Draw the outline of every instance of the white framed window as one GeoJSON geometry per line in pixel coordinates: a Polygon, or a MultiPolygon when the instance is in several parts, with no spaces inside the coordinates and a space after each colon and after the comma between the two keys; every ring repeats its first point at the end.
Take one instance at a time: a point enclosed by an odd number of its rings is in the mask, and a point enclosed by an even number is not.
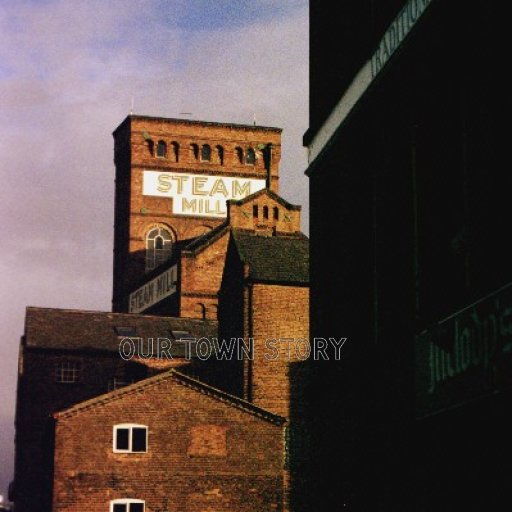
{"type": "Polygon", "coordinates": [[[148,445],[148,428],[146,425],[132,424],[125,423],[127,424],[118,424],[113,426],[113,451],[116,453],[146,453],[148,445]]]}
{"type": "Polygon", "coordinates": [[[110,507],[109,512],[145,512],[145,503],[143,500],[133,499],[117,499],[110,501],[110,507]]]}
{"type": "Polygon", "coordinates": [[[170,231],[160,227],[155,228],[150,230],[146,238],[146,271],[152,270],[171,258],[172,254],[172,249],[173,239],[170,231]]]}
{"type": "Polygon", "coordinates": [[[55,381],[59,383],[75,383],[81,381],[82,367],[81,362],[77,361],[61,361],[56,363],[54,371],[55,381]]]}

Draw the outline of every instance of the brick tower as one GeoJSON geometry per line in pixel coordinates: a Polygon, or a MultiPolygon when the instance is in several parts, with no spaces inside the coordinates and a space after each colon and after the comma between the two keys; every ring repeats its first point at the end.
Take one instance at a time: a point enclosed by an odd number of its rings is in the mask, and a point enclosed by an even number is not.
{"type": "MultiPolygon", "coordinates": [[[[170,273],[165,278],[168,285],[170,280],[179,287],[179,278],[170,271],[173,264],[178,261],[181,250],[195,238],[212,230],[224,222],[226,215],[226,200],[243,198],[266,187],[278,193],[278,169],[280,157],[281,129],[268,127],[130,115],[114,131],[114,159],[116,171],[113,298],[113,312],[129,312],[129,294],[159,276],[168,268],[170,273]]],[[[180,295],[176,293],[166,302],[166,314],[178,315],[180,295]]]]}

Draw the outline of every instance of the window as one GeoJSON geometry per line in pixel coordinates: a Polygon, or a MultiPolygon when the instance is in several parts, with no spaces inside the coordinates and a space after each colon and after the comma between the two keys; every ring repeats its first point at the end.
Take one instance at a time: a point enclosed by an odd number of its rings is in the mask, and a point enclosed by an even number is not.
{"type": "Polygon", "coordinates": [[[141,500],[131,499],[117,499],[110,502],[110,512],[145,512],[145,502],[141,500]]]}
{"type": "Polygon", "coordinates": [[[253,205],[253,216],[254,218],[258,218],[258,207],[257,205],[253,205]]]}
{"type": "Polygon", "coordinates": [[[147,145],[148,151],[151,156],[153,156],[154,152],[154,143],[151,139],[147,139],[147,145]]]}
{"type": "Polygon", "coordinates": [[[224,150],[222,146],[218,145],[219,146],[216,146],[218,156],[218,160],[221,166],[222,165],[224,164],[224,150]]]}
{"type": "Polygon", "coordinates": [[[113,451],[117,453],[143,453],[147,452],[147,444],[148,430],[147,426],[134,424],[119,424],[114,426],[113,441],[113,451]]]}
{"type": "Polygon", "coordinates": [[[146,271],[152,270],[168,260],[169,260],[172,254],[172,242],[173,240],[170,232],[163,228],[158,227],[153,229],[148,233],[146,241],[146,271]]]}
{"type": "Polygon", "coordinates": [[[200,303],[198,303],[197,306],[197,311],[202,319],[206,319],[206,307],[204,304],[200,303]]]}
{"type": "Polygon", "coordinates": [[[269,217],[269,211],[268,206],[264,206],[263,209],[263,215],[264,219],[268,219],[269,217]]]}
{"type": "Polygon", "coordinates": [[[166,157],[167,152],[167,148],[166,144],[163,140],[161,140],[157,142],[156,155],[158,157],[166,157]]]}
{"type": "Polygon", "coordinates": [[[137,332],[136,327],[132,326],[115,326],[114,329],[118,337],[133,337],[137,336],[137,332]]]}
{"type": "Polygon", "coordinates": [[[63,361],[56,364],[55,369],[55,381],[59,383],[75,383],[81,381],[81,371],[82,373],[81,363],[77,361],[63,361]]]}
{"type": "Polygon", "coordinates": [[[206,161],[210,161],[211,159],[211,147],[207,144],[206,144],[202,146],[201,155],[201,160],[206,161]]]}
{"type": "Polygon", "coordinates": [[[192,144],[190,145],[191,155],[191,159],[193,160],[197,160],[199,156],[199,148],[197,144],[192,144]]]}
{"type": "Polygon", "coordinates": [[[256,157],[254,149],[250,148],[247,151],[246,159],[246,163],[249,164],[254,165],[255,163],[256,157]]]}
{"type": "Polygon", "coordinates": [[[179,151],[180,147],[178,143],[176,142],[172,142],[172,149],[174,157],[174,161],[177,162],[179,162],[179,151]]]}
{"type": "Polygon", "coordinates": [[[274,207],[273,210],[273,216],[275,220],[279,220],[279,209],[278,207],[274,207]]]}
{"type": "Polygon", "coordinates": [[[240,163],[243,163],[243,152],[242,148],[238,147],[235,148],[235,149],[237,156],[238,159],[240,163]]]}

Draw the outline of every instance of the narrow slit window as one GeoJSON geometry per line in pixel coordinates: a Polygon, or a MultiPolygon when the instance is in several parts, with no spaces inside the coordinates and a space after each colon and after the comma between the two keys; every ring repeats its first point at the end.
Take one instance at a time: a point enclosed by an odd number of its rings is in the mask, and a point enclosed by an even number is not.
{"type": "Polygon", "coordinates": [[[247,151],[246,159],[246,163],[254,166],[256,158],[255,152],[253,148],[249,148],[247,151]]]}
{"type": "Polygon", "coordinates": [[[241,147],[237,147],[235,150],[238,160],[241,163],[243,163],[244,158],[243,151],[241,147]]]}
{"type": "Polygon", "coordinates": [[[206,144],[202,146],[201,153],[201,160],[204,161],[210,161],[211,159],[211,147],[207,144],[206,144]]]}
{"type": "Polygon", "coordinates": [[[257,205],[253,205],[253,216],[254,218],[258,218],[258,207],[257,205]]]}
{"type": "Polygon", "coordinates": [[[156,156],[161,158],[165,158],[167,153],[167,148],[166,144],[163,140],[159,140],[157,144],[156,156]]]}

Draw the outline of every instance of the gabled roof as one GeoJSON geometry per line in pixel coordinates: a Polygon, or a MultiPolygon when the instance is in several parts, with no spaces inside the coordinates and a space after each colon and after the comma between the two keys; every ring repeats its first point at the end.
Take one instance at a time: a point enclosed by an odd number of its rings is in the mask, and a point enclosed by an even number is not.
{"type": "Polygon", "coordinates": [[[217,322],[212,320],[195,319],[93,311],[46,308],[27,307],[26,311],[24,343],[26,347],[31,348],[70,350],[85,350],[118,351],[120,340],[125,337],[177,339],[177,332],[187,332],[193,337],[199,338],[204,336],[209,338],[217,335],[217,322]]]}
{"type": "Polygon", "coordinates": [[[242,262],[249,265],[249,279],[254,281],[305,285],[309,283],[309,240],[305,235],[295,236],[265,236],[243,232],[239,230],[233,230],[233,239],[242,262]]]}
{"type": "Polygon", "coordinates": [[[288,202],[280,196],[268,188],[264,188],[239,200],[232,199],[227,201],[228,204],[243,205],[263,195],[267,195],[274,200],[280,204],[284,207],[290,210],[301,210],[302,207],[299,205],[295,205],[288,202]]]}
{"type": "Polygon", "coordinates": [[[264,420],[274,424],[281,425],[285,423],[287,419],[269,412],[256,406],[250,402],[229,394],[175,370],[171,370],[137,382],[131,385],[110,392],[79,403],[67,409],[54,413],[53,416],[56,419],[68,417],[114,401],[121,400],[128,395],[132,395],[139,392],[144,389],[150,388],[159,384],[164,381],[171,379],[177,383],[209,397],[264,420]]]}

